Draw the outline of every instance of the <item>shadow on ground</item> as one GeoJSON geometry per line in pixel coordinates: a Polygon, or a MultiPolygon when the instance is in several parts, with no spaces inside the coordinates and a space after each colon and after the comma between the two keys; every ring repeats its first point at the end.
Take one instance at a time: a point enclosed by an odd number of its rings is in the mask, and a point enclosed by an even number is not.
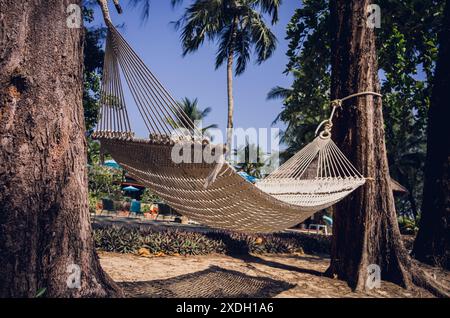
{"type": "MultiPolygon", "coordinates": [[[[269,261],[257,256],[253,255],[240,255],[238,256],[234,255],[233,257],[237,259],[244,261],[248,265],[253,264],[259,264],[278,269],[289,271],[306,274],[313,275],[320,277],[324,276],[324,273],[316,270],[294,266],[273,261],[269,261]]],[[[308,259],[309,262],[313,258],[309,257],[295,256],[290,258],[304,259],[308,259]]]]}
{"type": "Polygon", "coordinates": [[[201,271],[163,280],[136,282],[125,282],[119,283],[126,295],[133,297],[154,298],[268,298],[273,297],[284,291],[295,287],[295,285],[265,277],[255,277],[239,272],[225,269],[215,266],[208,267],[208,269],[201,271]]]}

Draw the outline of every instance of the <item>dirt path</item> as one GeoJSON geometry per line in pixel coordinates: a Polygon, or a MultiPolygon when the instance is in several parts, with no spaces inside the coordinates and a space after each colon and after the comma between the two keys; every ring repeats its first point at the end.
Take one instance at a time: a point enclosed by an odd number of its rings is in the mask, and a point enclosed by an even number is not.
{"type": "MultiPolygon", "coordinates": [[[[325,257],[306,255],[289,255],[251,256],[244,259],[221,255],[197,256],[182,257],[178,256],[152,257],[148,258],[127,254],[120,254],[99,252],[101,263],[103,267],[114,280],[121,283],[127,296],[132,297],[282,297],[432,297],[427,291],[408,291],[388,282],[382,282],[380,289],[375,289],[366,293],[354,293],[344,282],[322,276],[329,263],[329,259],[325,257]]],[[[450,273],[440,273],[439,280],[449,282],[450,273]]]]}

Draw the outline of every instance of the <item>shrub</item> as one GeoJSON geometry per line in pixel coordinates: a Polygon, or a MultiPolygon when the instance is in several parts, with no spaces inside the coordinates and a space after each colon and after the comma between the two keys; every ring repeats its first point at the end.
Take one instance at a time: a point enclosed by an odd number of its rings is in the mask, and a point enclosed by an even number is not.
{"type": "Polygon", "coordinates": [[[96,214],[97,208],[98,199],[90,194],[89,193],[88,202],[89,206],[89,210],[90,214],[96,214]]]}
{"type": "Polygon", "coordinates": [[[418,231],[418,225],[417,221],[413,219],[406,216],[399,216],[398,219],[400,231],[403,234],[409,235],[413,235],[417,233],[418,231]]]}
{"type": "Polygon", "coordinates": [[[122,174],[121,170],[112,169],[98,164],[94,164],[89,167],[88,173],[89,189],[90,195],[97,198],[107,197],[111,199],[119,200],[122,197],[120,184],[122,180],[122,174]]]}
{"type": "Polygon", "coordinates": [[[255,235],[218,231],[203,233],[174,230],[155,231],[112,226],[100,226],[96,225],[94,231],[95,244],[98,249],[111,252],[128,253],[136,253],[141,248],[147,248],[152,254],[162,253],[168,255],[206,255],[214,253],[234,255],[259,254],[277,254],[303,252],[312,253],[328,253],[330,248],[330,239],[324,236],[296,233],[281,233],[266,235],[255,235]]]}
{"type": "Polygon", "coordinates": [[[142,237],[138,231],[134,230],[130,230],[125,228],[115,227],[109,227],[105,228],[99,228],[94,231],[94,241],[96,246],[102,250],[110,252],[129,253],[135,253],[143,244],[142,237]]]}

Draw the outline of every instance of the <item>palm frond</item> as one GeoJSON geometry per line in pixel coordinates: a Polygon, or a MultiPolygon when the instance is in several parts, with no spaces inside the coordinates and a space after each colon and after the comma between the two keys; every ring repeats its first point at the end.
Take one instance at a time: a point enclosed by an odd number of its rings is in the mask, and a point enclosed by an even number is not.
{"type": "Polygon", "coordinates": [[[261,8],[261,12],[265,14],[269,14],[272,18],[271,23],[274,24],[278,22],[279,16],[279,8],[282,4],[282,0],[256,0],[255,3],[257,5],[261,8]]]}
{"type": "Polygon", "coordinates": [[[260,64],[264,61],[271,57],[275,51],[277,43],[276,37],[264,22],[262,15],[255,11],[252,11],[252,14],[250,15],[251,23],[251,31],[252,41],[255,46],[257,57],[257,63],[260,64]]]}
{"type": "Polygon", "coordinates": [[[146,23],[148,20],[150,13],[150,6],[151,0],[130,0],[129,2],[129,6],[136,8],[136,7],[140,7],[142,11],[141,14],[141,19],[142,23],[146,23]]]}
{"type": "Polygon", "coordinates": [[[183,1],[184,0],[171,0],[171,5],[172,7],[176,7],[176,6],[181,4],[183,1]]]}
{"type": "Polygon", "coordinates": [[[286,99],[293,94],[293,89],[291,88],[286,88],[279,86],[275,86],[277,87],[272,88],[267,95],[267,100],[271,100],[286,99]]]}
{"type": "Polygon", "coordinates": [[[232,34],[232,27],[230,26],[226,26],[222,32],[221,31],[219,46],[216,55],[216,59],[215,68],[218,69],[227,60],[229,53],[230,48],[231,50],[232,34]]]}
{"type": "Polygon", "coordinates": [[[223,0],[197,0],[192,5],[187,8],[185,13],[175,24],[175,28],[182,28],[181,39],[183,50],[183,55],[190,53],[195,52],[204,41],[205,39],[214,40],[223,28],[223,0]]]}
{"type": "Polygon", "coordinates": [[[235,55],[237,55],[237,61],[236,65],[235,74],[238,75],[242,74],[246,70],[247,63],[250,59],[251,47],[251,37],[249,33],[245,28],[244,30],[240,30],[237,35],[235,47],[235,55]]]}
{"type": "MultiPolygon", "coordinates": [[[[179,101],[178,104],[179,106],[187,116],[192,122],[201,121],[210,113],[212,109],[210,107],[204,108],[206,109],[201,110],[198,105],[198,98],[196,98],[192,100],[186,97],[179,101]]],[[[202,128],[202,131],[205,132],[209,129],[218,127],[218,126],[214,124],[206,127],[202,128]]],[[[185,123],[175,123],[174,127],[175,126],[180,126],[185,123]]]]}

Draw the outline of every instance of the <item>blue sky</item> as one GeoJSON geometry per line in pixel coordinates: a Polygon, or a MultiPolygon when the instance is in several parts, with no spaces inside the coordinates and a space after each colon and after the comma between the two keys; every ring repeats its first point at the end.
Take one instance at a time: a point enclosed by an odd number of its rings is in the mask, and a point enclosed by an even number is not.
{"type": "MultiPolygon", "coordinates": [[[[137,53],[177,100],[187,97],[192,99],[197,97],[201,108],[211,107],[212,111],[205,121],[205,125],[218,124],[221,129],[226,128],[227,101],[226,88],[226,71],[224,67],[215,70],[215,57],[216,47],[214,43],[206,42],[198,51],[183,58],[179,38],[179,34],[170,23],[178,19],[183,14],[183,9],[189,2],[172,10],[169,0],[152,0],[150,15],[147,23],[142,23],[141,16],[141,9],[129,6],[127,1],[122,0],[124,13],[119,16],[110,4],[112,20],[118,25],[124,23],[124,27],[120,31],[137,53]]],[[[288,43],[285,39],[286,33],[286,27],[296,8],[300,7],[302,1],[296,0],[285,0],[280,11],[280,21],[272,29],[278,39],[278,45],[275,54],[267,61],[260,65],[254,64],[254,60],[249,64],[245,73],[235,79],[234,86],[235,108],[235,127],[247,128],[251,127],[262,128],[270,128],[274,119],[282,109],[282,101],[267,101],[266,96],[271,88],[278,85],[289,87],[292,81],[290,77],[282,73],[287,62],[286,52],[288,43]]],[[[146,131],[137,111],[134,107],[131,97],[127,99],[133,128],[139,136],[146,136],[146,131]]],[[[94,26],[104,22],[99,8],[95,5],[95,17],[94,26]]],[[[274,127],[284,128],[282,124],[278,124],[274,127]]]]}

